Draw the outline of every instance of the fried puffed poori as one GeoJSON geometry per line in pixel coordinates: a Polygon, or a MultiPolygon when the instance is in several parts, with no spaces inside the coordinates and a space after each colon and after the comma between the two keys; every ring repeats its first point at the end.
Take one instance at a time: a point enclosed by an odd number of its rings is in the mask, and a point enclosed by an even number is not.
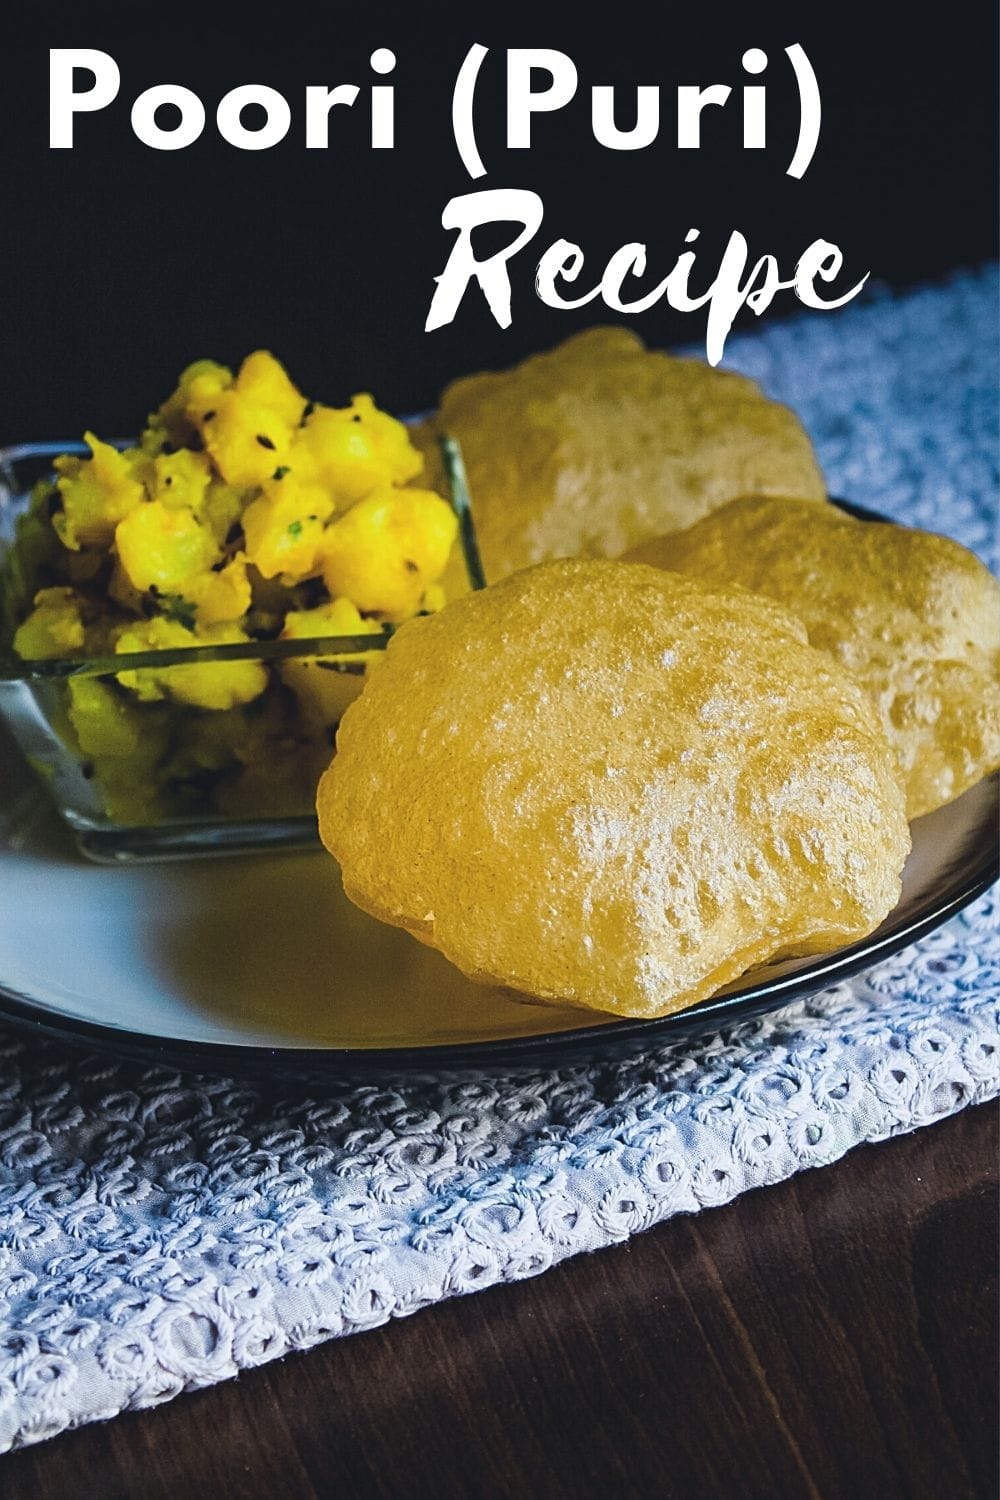
{"type": "Polygon", "coordinates": [[[688,525],[734,497],[745,494],[798,494],[820,500],[826,498],[823,480],[808,437],[793,411],[766,398],[752,379],[698,362],[646,350],[638,337],[623,328],[604,327],[587,331],[509,370],[462,378],[444,390],[438,415],[413,435],[435,483],[438,433],[448,433],[460,441],[469,478],[478,537],[488,580],[495,581],[519,568],[549,559],[570,556],[613,557],[648,538],[688,525]]]}
{"type": "Polygon", "coordinates": [[[906,527],[858,520],[835,508],[791,499],[754,498],[734,502],[681,533],[670,535],[636,549],[630,557],[713,583],[732,582],[772,597],[793,610],[805,622],[811,644],[833,655],[872,695],[896,755],[906,792],[908,817],[915,818],[949,802],[1000,765],[1000,584],[974,555],[952,539],[906,527]]]}
{"type": "Polygon", "coordinates": [[[473,979],[507,985],[539,1000],[633,1016],[660,1016],[696,1002],[766,959],[828,950],[868,934],[896,904],[909,836],[891,751],[867,694],[831,658],[808,645],[801,622],[763,597],[613,561],[563,561],[531,568],[400,629],[362,695],[343,716],[334,759],[317,791],[320,833],[342,868],[345,892],[361,908],[436,947],[473,979]]]}

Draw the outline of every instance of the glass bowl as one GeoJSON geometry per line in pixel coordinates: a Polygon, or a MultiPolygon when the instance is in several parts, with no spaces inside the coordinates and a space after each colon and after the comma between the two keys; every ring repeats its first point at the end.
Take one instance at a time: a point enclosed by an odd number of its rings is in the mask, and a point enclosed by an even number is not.
{"type": "MultiPolygon", "coordinates": [[[[315,811],[315,786],[332,753],[335,723],[309,722],[282,676],[292,669],[336,674],[336,685],[325,682],[323,701],[347,704],[360,690],[365,670],[356,653],[384,649],[391,638],[391,626],[378,635],[259,640],[113,655],[25,661],[10,649],[18,585],[11,558],[18,518],[27,510],[33,485],[51,476],[55,456],[88,453],[82,442],[48,442],[0,448],[0,717],[88,858],[110,863],[316,846],[318,839],[315,811]],[[244,709],[224,711],[190,708],[175,702],[139,702],[119,685],[118,673],[186,666],[207,673],[247,661],[261,663],[268,675],[268,689],[244,709]],[[117,702],[122,705],[123,722],[117,754],[96,756],[88,749],[88,716],[101,710],[104,740],[117,702]]],[[[470,589],[484,584],[459,445],[446,437],[441,444],[450,490],[448,498],[459,520],[457,548],[470,589]]]]}

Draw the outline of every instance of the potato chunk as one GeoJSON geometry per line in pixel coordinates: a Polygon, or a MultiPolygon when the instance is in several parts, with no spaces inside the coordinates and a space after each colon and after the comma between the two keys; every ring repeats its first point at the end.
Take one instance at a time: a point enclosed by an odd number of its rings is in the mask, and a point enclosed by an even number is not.
{"type": "Polygon", "coordinates": [[[295,582],[318,573],[324,523],[333,511],[333,501],[323,486],[303,481],[293,471],[264,485],[261,495],[248,506],[242,518],[248,559],[264,578],[280,577],[289,582],[295,582]]]}
{"type": "Polygon", "coordinates": [[[402,423],[376,408],[370,394],[355,395],[349,408],[340,409],[319,405],[313,409],[296,437],[295,452],[306,456],[316,477],[328,487],[339,507],[353,504],[379,486],[404,483],[415,477],[422,469],[422,458],[411,442],[408,430],[402,423]]]}
{"type": "Polygon", "coordinates": [[[116,528],[115,540],[119,561],[132,585],[140,592],[155,588],[162,594],[178,593],[190,577],[211,567],[219,559],[219,550],[213,534],[187,508],[173,509],[160,500],[152,500],[136,507],[116,528]]]}
{"type": "Polygon", "coordinates": [[[224,567],[196,575],[183,584],[183,598],[194,605],[196,622],[200,627],[238,621],[248,612],[252,601],[252,590],[247,571],[247,559],[243,553],[237,553],[224,567]]]}
{"type": "MultiPolygon", "coordinates": [[[[154,666],[125,670],[117,674],[117,681],[132,692],[141,702],[156,702],[167,698],[196,708],[226,710],[251,702],[267,687],[267,670],[259,660],[213,662],[161,668],[154,666]]],[[[180,623],[160,616],[125,628],[119,635],[115,647],[117,654],[129,654],[181,647],[242,642],[250,639],[244,632],[231,625],[211,625],[193,633],[180,623]]]]}
{"type": "Polygon", "coordinates": [[[192,402],[214,396],[231,386],[233,382],[232,370],[210,359],[201,359],[193,362],[183,370],[173,393],[150,418],[149,429],[151,449],[158,451],[165,439],[177,446],[189,442],[196,432],[196,422],[188,409],[192,402]]]}
{"type": "Polygon", "coordinates": [[[118,524],[146,497],[143,486],[136,474],[136,454],[121,452],[88,432],[84,435],[92,454],[90,459],[68,456],[56,458],[54,467],[58,475],[57,488],[62,500],[62,511],[53,515],[53,526],[65,546],[74,551],[83,546],[109,546],[118,524]]]}
{"type": "MultiPolygon", "coordinates": [[[[281,677],[296,696],[305,725],[313,732],[335,727],[349,704],[361,693],[365,678],[356,668],[369,667],[380,659],[381,651],[345,654],[336,658],[286,659],[280,666],[281,677]]],[[[337,599],[312,609],[288,612],[280,639],[307,639],[311,637],[337,636],[382,635],[382,628],[377,622],[363,617],[348,599],[337,599]]]]}
{"type": "Polygon", "coordinates": [[[197,416],[202,442],[221,476],[228,484],[245,487],[262,484],[281,466],[286,464],[292,435],[290,426],[268,406],[247,398],[235,387],[221,392],[199,403],[197,416]]]}
{"type": "Polygon", "coordinates": [[[448,504],[433,491],[398,490],[382,485],[328,527],[321,549],[322,576],[332,596],[347,596],[364,612],[377,613],[389,621],[402,620],[416,611],[428,586],[437,581],[445,567],[458,530],[457,516],[448,504]]]}
{"type": "Polygon", "coordinates": [[[46,660],[82,654],[85,646],[86,632],[81,611],[81,600],[72,588],[54,587],[41,590],[35,595],[33,609],[16,631],[13,640],[14,651],[24,660],[46,660]]]}
{"type": "Polygon", "coordinates": [[[259,407],[272,410],[286,428],[291,429],[298,425],[306,406],[306,400],[291,380],[281,363],[269,351],[259,350],[248,355],[244,360],[237,375],[236,388],[251,403],[259,407]]]}

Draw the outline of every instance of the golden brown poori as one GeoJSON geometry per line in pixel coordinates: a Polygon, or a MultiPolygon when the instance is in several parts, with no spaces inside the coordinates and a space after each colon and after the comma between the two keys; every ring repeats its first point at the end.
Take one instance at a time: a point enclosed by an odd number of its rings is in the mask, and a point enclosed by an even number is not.
{"type": "Polygon", "coordinates": [[[898,900],[909,835],[892,753],[868,696],[831,656],[808,645],[803,625],[788,611],[759,595],[615,561],[562,561],[531,568],[400,628],[359,700],[348,708],[317,797],[321,835],[341,865],[346,892],[363,909],[438,948],[467,975],[549,1002],[645,1017],[664,1015],[701,1000],[751,967],[772,959],[829,950],[872,932],[898,900]]]}
{"type": "Polygon", "coordinates": [[[832,506],[818,507],[810,500],[761,497],[734,501],[685,530],[635,548],[630,557],[715,584],[736,583],[779,601],[803,619],[812,645],[828,653],[855,676],[873,698],[897,758],[911,819],[949,802],[1000,765],[1000,583],[970,551],[949,538],[906,527],[858,520],[832,506]]]}
{"type": "Polygon", "coordinates": [[[445,389],[437,416],[417,429],[414,439],[426,457],[425,483],[434,484],[438,469],[437,438],[442,431],[460,440],[469,477],[478,536],[487,578],[493,582],[517,569],[554,557],[615,556],[651,537],[686,526],[739,494],[797,494],[819,501],[826,497],[823,479],[808,436],[792,410],[766,398],[753,379],[698,361],[646,350],[638,336],[621,327],[593,328],[508,370],[461,378],[445,389]]]}

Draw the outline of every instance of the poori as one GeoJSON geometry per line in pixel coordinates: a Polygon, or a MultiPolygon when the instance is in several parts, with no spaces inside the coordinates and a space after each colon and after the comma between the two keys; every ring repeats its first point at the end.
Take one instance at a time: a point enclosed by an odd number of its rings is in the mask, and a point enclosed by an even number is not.
{"type": "Polygon", "coordinates": [[[949,802],[1000,764],[1000,584],[974,554],[953,540],[917,529],[856,519],[833,506],[818,507],[806,500],[759,497],[732,502],[690,528],[643,545],[629,556],[716,584],[734,582],[781,602],[803,619],[811,642],[849,670],[871,694],[897,758],[911,819],[949,802]]]}
{"type": "Polygon", "coordinates": [[[732,498],[746,494],[796,494],[819,501],[826,497],[823,479],[807,434],[792,410],[766,398],[753,379],[697,361],[646,350],[639,337],[624,328],[600,327],[585,332],[504,372],[479,374],[457,380],[443,392],[438,413],[413,434],[434,482],[438,435],[446,432],[461,442],[473,498],[477,531],[487,578],[493,582],[519,568],[545,560],[570,556],[615,556],[650,537],[688,525],[732,498]]]}
{"type": "Polygon", "coordinates": [[[765,960],[832,949],[872,932],[898,899],[909,836],[893,756],[870,699],[839,663],[807,643],[804,627],[788,610],[758,595],[619,561],[557,561],[531,568],[399,628],[379,668],[341,720],[336,754],[317,791],[321,837],[340,863],[347,895],[361,908],[434,946],[473,979],[502,984],[539,1000],[634,1016],[660,1016],[692,1004],[765,960]]]}

